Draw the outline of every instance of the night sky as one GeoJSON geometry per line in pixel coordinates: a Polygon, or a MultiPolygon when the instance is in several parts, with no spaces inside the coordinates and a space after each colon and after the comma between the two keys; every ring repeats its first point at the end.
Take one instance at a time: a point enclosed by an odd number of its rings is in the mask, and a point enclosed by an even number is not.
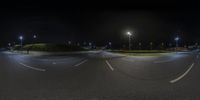
{"type": "Polygon", "coordinates": [[[7,2],[1,4],[0,25],[0,44],[6,44],[9,42],[13,43],[14,42],[19,43],[18,36],[23,35],[26,43],[31,43],[33,34],[37,34],[39,42],[60,43],[64,43],[68,41],[77,42],[92,42],[98,45],[104,45],[109,41],[115,44],[122,44],[127,42],[127,37],[125,33],[130,30],[133,34],[133,39],[135,43],[141,42],[146,43],[153,42],[158,43],[162,42],[173,43],[176,35],[180,36],[182,44],[191,44],[196,42],[200,42],[200,13],[198,7],[195,5],[184,3],[172,2],[173,1],[161,2],[149,2],[143,3],[142,1],[138,2],[116,2],[112,1],[108,2],[98,1],[90,3],[90,1],[84,2],[78,1],[64,2],[38,1],[22,1],[18,2],[7,2]]]}

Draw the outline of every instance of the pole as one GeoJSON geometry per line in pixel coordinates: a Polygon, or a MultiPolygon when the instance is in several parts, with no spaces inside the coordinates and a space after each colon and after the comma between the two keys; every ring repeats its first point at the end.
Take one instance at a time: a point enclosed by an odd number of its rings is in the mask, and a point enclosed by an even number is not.
{"type": "Polygon", "coordinates": [[[131,36],[129,34],[129,50],[131,50],[131,36]]]}
{"type": "Polygon", "coordinates": [[[178,40],[176,40],[176,52],[177,54],[178,44],[178,40]]]}
{"type": "Polygon", "coordinates": [[[21,50],[22,48],[22,38],[21,40],[21,50]]]}

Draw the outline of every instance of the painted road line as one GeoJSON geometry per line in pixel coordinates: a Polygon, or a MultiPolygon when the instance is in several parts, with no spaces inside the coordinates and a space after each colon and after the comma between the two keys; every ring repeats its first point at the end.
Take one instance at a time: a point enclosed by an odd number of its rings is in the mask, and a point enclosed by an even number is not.
{"type": "Polygon", "coordinates": [[[88,61],[87,59],[85,60],[84,60],[79,63],[73,66],[77,66],[76,67],[88,61]]]}
{"type": "Polygon", "coordinates": [[[196,63],[192,63],[188,69],[185,71],[187,72],[185,72],[180,76],[175,79],[171,80],[170,83],[174,83],[180,80],[185,76],[187,75],[194,65],[196,63]]]}
{"type": "Polygon", "coordinates": [[[111,70],[114,71],[114,69],[108,61],[106,59],[106,63],[111,70]]]}
{"type": "Polygon", "coordinates": [[[57,62],[52,62],[53,65],[57,64],[55,63],[57,62]]]}
{"type": "Polygon", "coordinates": [[[38,68],[29,66],[23,63],[19,62],[19,64],[23,66],[34,70],[41,71],[47,71],[44,69],[38,68]]]}

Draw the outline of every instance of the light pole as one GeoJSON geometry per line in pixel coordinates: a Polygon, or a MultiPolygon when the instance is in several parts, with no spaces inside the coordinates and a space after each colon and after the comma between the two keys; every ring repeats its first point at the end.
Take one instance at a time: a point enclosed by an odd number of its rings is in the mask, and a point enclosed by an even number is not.
{"type": "Polygon", "coordinates": [[[68,44],[71,45],[71,41],[68,41],[68,44]]]}
{"type": "Polygon", "coordinates": [[[131,50],[131,36],[132,36],[131,32],[127,32],[127,33],[129,40],[129,50],[131,50]]]}
{"type": "Polygon", "coordinates": [[[153,42],[150,42],[150,48],[152,51],[153,47],[153,42]]]}
{"type": "Polygon", "coordinates": [[[23,41],[23,36],[19,36],[20,42],[21,42],[20,45],[21,43],[21,47],[22,49],[23,41]]]}
{"type": "Polygon", "coordinates": [[[161,45],[161,49],[164,49],[164,43],[162,41],[161,45]]]}
{"type": "Polygon", "coordinates": [[[178,43],[179,38],[178,35],[175,39],[176,43],[176,49],[175,49],[177,53],[178,43]]]}
{"type": "Polygon", "coordinates": [[[111,50],[112,46],[112,42],[107,43],[109,44],[109,47],[111,50]]]}
{"type": "Polygon", "coordinates": [[[37,35],[33,35],[33,39],[37,40],[35,39],[37,39],[37,35]]]}
{"type": "Polygon", "coordinates": [[[90,49],[92,49],[92,43],[90,41],[89,44],[90,49]]]}
{"type": "Polygon", "coordinates": [[[34,44],[35,41],[36,43],[37,35],[33,35],[34,42],[32,43],[34,44]]]}

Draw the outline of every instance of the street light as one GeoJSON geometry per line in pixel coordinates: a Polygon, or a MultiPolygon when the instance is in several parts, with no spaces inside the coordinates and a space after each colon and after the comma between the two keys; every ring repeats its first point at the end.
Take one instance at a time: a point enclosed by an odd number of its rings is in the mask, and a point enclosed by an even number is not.
{"type": "Polygon", "coordinates": [[[132,36],[131,32],[127,32],[127,33],[129,40],[129,50],[131,50],[131,36],[132,36]]]}
{"type": "Polygon", "coordinates": [[[178,47],[178,42],[179,38],[178,35],[176,38],[175,36],[176,46],[176,52],[178,47]]]}
{"type": "Polygon", "coordinates": [[[109,47],[111,50],[112,46],[112,42],[107,43],[109,44],[109,47]]]}
{"type": "Polygon", "coordinates": [[[35,41],[36,43],[37,36],[38,35],[33,35],[33,45],[34,43],[35,41]]]}
{"type": "Polygon", "coordinates": [[[23,36],[19,36],[19,38],[21,42],[21,47],[22,49],[23,40],[23,36]]]}
{"type": "Polygon", "coordinates": [[[89,48],[92,49],[92,44],[93,43],[89,42],[89,48]]]}
{"type": "Polygon", "coordinates": [[[36,39],[38,37],[35,35],[33,35],[33,38],[36,39]]]}
{"type": "Polygon", "coordinates": [[[161,49],[164,49],[164,43],[162,41],[161,45],[161,49]]]}
{"type": "Polygon", "coordinates": [[[71,45],[71,41],[68,41],[68,44],[71,45]]]}
{"type": "Polygon", "coordinates": [[[153,42],[150,42],[150,48],[152,51],[153,47],[153,42]]]}

